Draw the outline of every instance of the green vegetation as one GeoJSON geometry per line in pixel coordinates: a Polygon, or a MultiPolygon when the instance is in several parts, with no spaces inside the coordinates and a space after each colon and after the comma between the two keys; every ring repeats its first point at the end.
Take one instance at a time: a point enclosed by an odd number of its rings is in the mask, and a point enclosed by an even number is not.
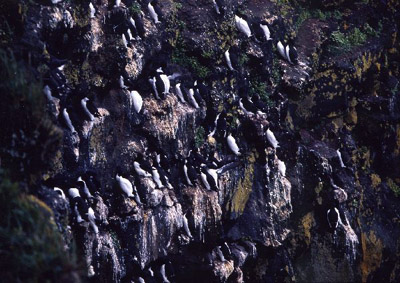
{"type": "Polygon", "coordinates": [[[262,100],[270,106],[272,106],[273,103],[269,96],[271,95],[267,92],[267,85],[266,83],[259,80],[259,79],[255,79],[251,81],[250,82],[250,90],[249,92],[252,97],[254,94],[258,94],[262,100]]]}
{"type": "Polygon", "coordinates": [[[244,66],[249,60],[248,56],[246,55],[248,54],[241,54],[239,58],[238,62],[240,66],[244,66]]]}
{"type": "Polygon", "coordinates": [[[207,76],[210,72],[209,68],[201,64],[195,56],[188,55],[188,53],[185,42],[180,38],[179,38],[173,51],[171,59],[173,63],[183,66],[187,68],[197,75],[198,77],[203,78],[207,77],[207,76]]]}
{"type": "Polygon", "coordinates": [[[340,20],[342,18],[342,14],[339,10],[329,11],[323,11],[319,9],[310,9],[300,8],[300,11],[296,20],[295,23],[296,30],[301,26],[304,21],[311,18],[316,19],[322,20],[324,21],[330,19],[340,20]]]}
{"type": "Polygon", "coordinates": [[[17,62],[12,52],[0,49],[0,75],[2,79],[0,82],[0,93],[2,93],[2,102],[0,105],[0,121],[8,121],[2,125],[2,132],[0,140],[0,151],[2,158],[2,165],[10,169],[14,177],[20,180],[25,180],[31,183],[36,178],[40,177],[40,173],[48,169],[53,158],[60,144],[62,136],[62,132],[57,128],[47,116],[46,105],[44,97],[42,84],[35,79],[32,73],[27,70],[22,63],[17,62]]]}
{"type": "Polygon", "coordinates": [[[78,279],[76,259],[73,252],[65,250],[63,240],[53,220],[53,214],[49,207],[32,195],[28,195],[21,193],[21,189],[17,183],[12,183],[3,171],[0,171],[0,206],[2,209],[2,216],[0,219],[0,259],[2,274],[2,282],[55,282],[67,278],[73,281],[78,279]]]}
{"type": "Polygon", "coordinates": [[[382,23],[379,23],[378,27],[375,31],[368,23],[365,23],[361,29],[356,27],[349,32],[343,33],[339,30],[332,32],[331,37],[331,45],[327,47],[330,53],[339,54],[343,53],[348,52],[354,47],[362,45],[366,42],[368,38],[375,37],[379,36],[382,30],[382,23]]]}
{"type": "Polygon", "coordinates": [[[139,3],[135,2],[129,7],[130,14],[140,14],[141,10],[141,7],[139,3]]]}
{"type": "Polygon", "coordinates": [[[358,28],[354,28],[350,33],[345,34],[339,31],[334,31],[331,35],[332,44],[333,45],[329,46],[329,51],[337,54],[350,51],[353,47],[361,45],[365,43],[367,39],[367,35],[359,30],[358,28]]]}
{"type": "Polygon", "coordinates": [[[205,131],[203,127],[199,126],[196,131],[195,136],[195,147],[198,148],[202,146],[205,140],[205,131]]]}
{"type": "Polygon", "coordinates": [[[387,178],[387,182],[386,182],[390,189],[392,190],[396,197],[399,197],[400,195],[400,188],[393,180],[389,178],[388,180],[387,178]]]}
{"type": "Polygon", "coordinates": [[[10,169],[14,177],[20,180],[25,180],[31,182],[50,166],[50,162],[53,158],[61,142],[62,133],[52,122],[47,116],[46,105],[44,97],[42,84],[35,79],[32,73],[28,72],[22,63],[17,62],[12,52],[0,49],[0,75],[2,79],[0,82],[0,93],[2,93],[2,102],[0,105],[0,120],[8,122],[2,124],[2,131],[0,139],[0,153],[2,157],[2,165],[10,169]]]}

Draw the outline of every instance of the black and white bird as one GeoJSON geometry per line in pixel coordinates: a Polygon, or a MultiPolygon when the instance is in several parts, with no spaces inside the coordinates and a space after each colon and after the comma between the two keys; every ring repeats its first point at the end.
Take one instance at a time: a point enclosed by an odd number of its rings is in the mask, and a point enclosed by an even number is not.
{"type": "Polygon", "coordinates": [[[87,214],[90,225],[93,229],[96,235],[97,234],[99,233],[99,231],[98,227],[95,222],[96,220],[95,214],[93,209],[90,207],[89,206],[87,214]]]}
{"type": "Polygon", "coordinates": [[[93,198],[92,194],[91,194],[87,185],[85,181],[85,180],[82,179],[82,176],[79,176],[77,180],[78,185],[81,186],[78,188],[82,190],[79,191],[82,191],[86,198],[93,198]]]}
{"type": "Polygon", "coordinates": [[[228,244],[226,243],[228,242],[224,242],[224,243],[221,247],[221,249],[224,255],[228,257],[230,257],[232,253],[230,248],[228,244]]]}
{"type": "Polygon", "coordinates": [[[235,16],[235,20],[236,26],[240,32],[244,33],[247,37],[250,37],[252,34],[249,26],[246,20],[243,18],[236,15],[235,16]]]}
{"type": "Polygon", "coordinates": [[[218,121],[221,114],[222,113],[218,113],[214,121],[214,125],[213,129],[208,135],[208,137],[213,137],[215,134],[217,130],[218,121]]]}
{"type": "Polygon", "coordinates": [[[268,41],[273,39],[269,36],[271,35],[268,25],[269,24],[265,21],[261,21],[261,23],[259,25],[260,27],[263,31],[265,38],[268,41]]]}
{"type": "Polygon", "coordinates": [[[277,46],[278,53],[280,54],[282,58],[286,60],[287,59],[286,55],[285,48],[281,41],[278,41],[277,46]]]}
{"type": "Polygon", "coordinates": [[[278,171],[280,172],[281,176],[285,177],[286,171],[286,166],[284,162],[278,159],[277,158],[277,163],[278,171]]]}
{"type": "Polygon", "coordinates": [[[337,149],[336,151],[340,164],[341,167],[344,168],[346,167],[344,164],[340,150],[341,149],[337,149]]]}
{"type": "Polygon", "coordinates": [[[161,163],[161,155],[157,153],[153,162],[152,172],[153,178],[154,180],[154,169],[153,169],[154,167],[158,175],[158,177],[161,183],[161,186],[158,187],[166,187],[169,189],[173,189],[173,187],[169,181],[168,175],[166,171],[162,168],[161,163]]]}
{"type": "Polygon", "coordinates": [[[121,3],[121,0],[116,0],[115,3],[114,7],[116,7],[114,8],[120,7],[121,3]]]}
{"type": "Polygon", "coordinates": [[[163,283],[170,283],[170,282],[167,277],[166,272],[165,264],[162,264],[160,269],[160,273],[163,281],[163,283]]]}
{"type": "Polygon", "coordinates": [[[143,100],[141,96],[137,91],[134,90],[130,92],[130,98],[131,106],[132,104],[134,108],[136,112],[136,113],[140,113],[140,112],[142,109],[143,104],[143,100]]]}
{"type": "Polygon", "coordinates": [[[170,89],[170,77],[166,75],[163,71],[161,67],[156,71],[156,75],[149,79],[150,84],[151,84],[155,94],[156,98],[158,99],[162,98],[163,100],[168,93],[169,93],[170,89]]]}
{"type": "Polygon", "coordinates": [[[221,2],[223,1],[219,0],[212,0],[213,2],[214,8],[217,14],[220,15],[223,13],[223,6],[220,4],[222,4],[221,2]]]}
{"type": "Polygon", "coordinates": [[[226,139],[227,139],[227,143],[229,148],[236,156],[240,156],[241,155],[240,150],[234,137],[230,134],[229,134],[226,139]]]}
{"type": "Polygon", "coordinates": [[[90,16],[90,18],[95,18],[96,9],[95,8],[93,4],[92,3],[91,1],[89,4],[90,16]]]}
{"type": "Polygon", "coordinates": [[[135,172],[140,176],[147,177],[151,177],[153,176],[149,173],[152,171],[152,167],[150,163],[146,160],[142,154],[138,154],[137,158],[134,162],[134,166],[135,172]]]}
{"type": "Polygon", "coordinates": [[[188,220],[186,216],[186,212],[185,215],[184,213],[182,217],[183,227],[184,229],[186,234],[189,238],[193,238],[193,237],[190,231],[189,226],[188,220]]]}
{"type": "Polygon", "coordinates": [[[288,44],[285,49],[285,52],[288,62],[294,65],[296,65],[298,63],[297,58],[298,60],[298,56],[297,49],[292,45],[288,44]]]}
{"type": "Polygon", "coordinates": [[[46,85],[43,90],[44,93],[47,99],[47,101],[51,102],[54,101],[54,96],[53,98],[52,93],[50,87],[47,85],[46,85]]]}
{"type": "Polygon", "coordinates": [[[121,40],[122,43],[125,48],[128,48],[128,42],[124,33],[122,33],[121,40]]]}
{"type": "Polygon", "coordinates": [[[201,108],[200,107],[199,104],[200,102],[196,100],[195,95],[194,89],[192,88],[190,88],[188,92],[188,100],[191,106],[192,106],[197,109],[201,108]]]}
{"type": "Polygon", "coordinates": [[[79,191],[77,188],[70,188],[68,192],[68,193],[71,198],[71,205],[75,213],[77,223],[85,222],[84,218],[88,219],[87,218],[88,206],[85,201],[81,198],[79,191]]]}
{"type": "Polygon", "coordinates": [[[273,148],[276,149],[278,146],[279,148],[279,143],[276,138],[273,132],[268,128],[266,132],[266,135],[267,139],[273,148]]]}
{"type": "Polygon", "coordinates": [[[61,198],[66,199],[65,193],[64,192],[61,188],[57,187],[54,187],[53,190],[59,194],[61,198]]]}
{"type": "Polygon", "coordinates": [[[237,46],[233,46],[226,50],[226,52],[224,54],[228,68],[232,71],[236,71],[239,66],[239,57],[238,59],[239,53],[239,49],[237,46]]]}
{"type": "Polygon", "coordinates": [[[291,64],[297,64],[297,56],[298,58],[297,50],[295,47],[289,44],[285,47],[280,40],[277,44],[277,47],[278,51],[282,58],[283,58],[291,64]]]}
{"type": "Polygon", "coordinates": [[[153,166],[152,169],[152,177],[154,181],[159,189],[164,188],[164,186],[161,180],[160,175],[156,167],[153,166]]]}
{"type": "Polygon", "coordinates": [[[188,162],[188,159],[185,159],[183,168],[187,184],[190,186],[194,186],[196,183],[197,185],[198,177],[196,170],[190,162],[188,162]]]}
{"type": "Polygon", "coordinates": [[[224,54],[226,61],[226,62],[228,66],[229,70],[233,71],[235,70],[232,65],[232,63],[230,57],[229,49],[227,49],[224,54]]]}
{"type": "Polygon", "coordinates": [[[336,229],[340,221],[340,217],[338,209],[335,207],[331,207],[333,208],[328,209],[327,214],[327,220],[330,228],[332,229],[336,229]]]}
{"type": "Polygon", "coordinates": [[[143,39],[145,36],[146,32],[143,20],[144,15],[142,11],[140,13],[136,13],[133,15],[133,19],[135,24],[136,33],[140,36],[139,37],[143,39]]]}
{"type": "Polygon", "coordinates": [[[156,1],[150,1],[148,5],[148,10],[150,14],[151,19],[152,19],[155,24],[160,23],[159,17],[160,19],[161,17],[161,11],[157,5],[156,1]]]}
{"type": "Polygon", "coordinates": [[[127,179],[123,177],[118,175],[118,172],[116,175],[116,181],[117,181],[120,188],[127,197],[134,197],[133,192],[133,186],[131,182],[127,179]]]}
{"type": "Polygon", "coordinates": [[[89,110],[87,106],[87,104],[89,100],[90,99],[86,97],[82,99],[80,103],[82,107],[83,110],[87,116],[90,120],[91,121],[92,121],[96,118],[95,117],[89,110]]]}
{"type": "Polygon", "coordinates": [[[218,185],[218,177],[215,169],[210,169],[204,164],[202,164],[200,168],[200,175],[203,183],[207,190],[212,190],[217,191],[219,190],[218,185]]]}
{"type": "Polygon", "coordinates": [[[128,41],[132,41],[134,38],[130,29],[128,28],[126,32],[128,40],[128,41]]]}
{"type": "Polygon", "coordinates": [[[119,80],[119,87],[122,89],[127,89],[129,88],[125,85],[124,78],[122,75],[120,75],[119,80]]]}
{"type": "Polygon", "coordinates": [[[177,83],[175,86],[175,90],[176,94],[179,99],[181,103],[186,103],[186,101],[183,94],[181,87],[181,83],[177,83]]]}
{"type": "Polygon", "coordinates": [[[73,125],[72,126],[72,122],[69,114],[67,110],[67,108],[64,108],[63,112],[62,116],[63,114],[64,121],[66,124],[68,128],[72,133],[76,133],[76,131],[73,125]]]}
{"type": "Polygon", "coordinates": [[[215,249],[216,253],[218,257],[221,262],[225,262],[226,260],[222,252],[221,247],[222,246],[217,246],[215,249]]]}

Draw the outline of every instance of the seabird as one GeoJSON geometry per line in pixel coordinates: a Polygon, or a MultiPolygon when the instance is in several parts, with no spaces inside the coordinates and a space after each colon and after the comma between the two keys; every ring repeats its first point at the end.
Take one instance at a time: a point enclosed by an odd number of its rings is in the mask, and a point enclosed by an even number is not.
{"type": "Polygon", "coordinates": [[[152,175],[141,168],[140,164],[138,163],[140,162],[134,161],[134,168],[136,172],[139,176],[148,177],[152,177],[152,175]]]}
{"type": "Polygon", "coordinates": [[[248,37],[252,36],[251,35],[251,31],[248,24],[246,20],[236,15],[235,16],[235,20],[237,28],[248,37]]]}
{"type": "Polygon", "coordinates": [[[279,145],[279,144],[272,131],[268,128],[266,132],[267,139],[274,149],[275,149],[280,146],[279,145]]]}
{"type": "Polygon", "coordinates": [[[286,61],[287,59],[285,51],[285,48],[281,42],[282,41],[278,41],[277,46],[278,51],[279,53],[282,57],[282,59],[283,57],[286,61]]]}
{"type": "Polygon", "coordinates": [[[189,172],[188,164],[187,159],[185,159],[183,168],[187,184],[190,186],[193,186],[193,184],[190,179],[189,176],[188,172],[189,172]]]}
{"type": "Polygon", "coordinates": [[[284,176],[285,176],[286,170],[286,166],[284,162],[278,159],[277,161],[278,169],[281,175],[284,176]]]}
{"type": "Polygon", "coordinates": [[[122,32],[122,42],[125,48],[128,48],[128,42],[124,34],[122,32]]]}
{"type": "Polygon", "coordinates": [[[234,138],[230,133],[227,137],[227,142],[230,149],[235,155],[239,156],[242,154],[238,151],[240,150],[237,144],[235,139],[234,138]]]}
{"type": "Polygon", "coordinates": [[[194,96],[194,92],[193,88],[190,88],[188,94],[188,98],[190,103],[193,107],[197,109],[200,108],[200,107],[194,96]]]}
{"type": "Polygon", "coordinates": [[[119,80],[119,85],[121,89],[127,89],[129,88],[125,85],[124,81],[124,78],[121,74],[119,80]]]}
{"type": "Polygon", "coordinates": [[[265,37],[267,41],[272,40],[272,38],[270,36],[270,31],[269,29],[266,21],[261,21],[261,23],[259,25],[262,30],[263,30],[265,37]]]}
{"type": "Polygon", "coordinates": [[[221,111],[216,117],[215,121],[214,122],[214,129],[210,132],[211,133],[207,135],[210,137],[213,137],[216,132],[219,118],[221,114],[221,111]]]}
{"type": "Polygon", "coordinates": [[[127,179],[123,177],[118,175],[118,172],[116,175],[116,179],[119,185],[119,186],[124,193],[125,193],[127,197],[134,197],[133,192],[133,186],[131,182],[127,179]]]}
{"type": "Polygon", "coordinates": [[[160,269],[160,272],[162,277],[163,283],[170,283],[170,282],[167,277],[166,274],[165,268],[165,264],[163,264],[160,269]]]}
{"type": "Polygon", "coordinates": [[[223,262],[227,261],[226,260],[221,250],[221,246],[217,246],[216,248],[216,252],[218,256],[220,261],[223,262]]]}
{"type": "Polygon", "coordinates": [[[179,99],[181,103],[186,103],[186,101],[185,101],[180,85],[181,87],[181,83],[177,83],[175,86],[176,94],[179,99]]]}
{"type": "Polygon", "coordinates": [[[159,18],[158,20],[158,15],[155,10],[155,8],[152,4],[152,2],[149,2],[148,6],[148,10],[152,19],[153,20],[155,24],[160,23],[159,18]]]}
{"type": "Polygon", "coordinates": [[[54,100],[54,96],[53,98],[50,87],[47,85],[46,85],[43,90],[44,93],[48,101],[52,101],[54,100]]]}
{"type": "Polygon", "coordinates": [[[81,105],[85,113],[88,117],[91,120],[89,121],[93,121],[95,118],[93,114],[89,111],[87,107],[87,103],[89,100],[90,99],[86,97],[81,100],[81,105]]]}
{"type": "Polygon", "coordinates": [[[59,194],[61,198],[66,199],[66,197],[63,190],[57,187],[54,187],[53,190],[59,194]]]}
{"type": "Polygon", "coordinates": [[[344,168],[346,167],[343,162],[340,150],[338,149],[337,148],[336,152],[339,159],[340,165],[343,169],[344,168]]]}
{"type": "Polygon", "coordinates": [[[97,234],[99,233],[99,230],[96,224],[95,223],[96,218],[93,210],[90,206],[87,213],[89,222],[93,229],[96,235],[97,234]]]}
{"type": "Polygon", "coordinates": [[[143,100],[141,96],[137,91],[134,90],[130,92],[130,96],[131,102],[133,105],[136,112],[136,113],[140,113],[143,104],[143,100]]]}
{"type": "Polygon", "coordinates": [[[83,191],[87,198],[91,198],[93,197],[89,190],[87,185],[85,181],[83,180],[81,176],[79,176],[79,179],[78,177],[77,182],[82,182],[83,190],[83,191]]]}
{"type": "Polygon", "coordinates": [[[96,9],[95,8],[92,3],[91,1],[89,4],[90,14],[90,18],[95,18],[96,9]]]}
{"type": "Polygon", "coordinates": [[[129,41],[132,41],[134,39],[132,33],[130,29],[128,27],[127,32],[127,33],[129,41]]]}
{"type": "Polygon", "coordinates": [[[186,212],[182,217],[183,225],[185,232],[189,238],[193,238],[193,237],[190,231],[187,217],[186,216],[186,212]]]}
{"type": "Polygon", "coordinates": [[[232,63],[230,57],[229,49],[225,51],[224,55],[228,66],[231,71],[234,71],[235,70],[232,65],[232,63]]]}
{"type": "Polygon", "coordinates": [[[72,122],[69,115],[67,111],[67,108],[64,108],[63,113],[63,117],[65,121],[67,126],[72,133],[76,133],[76,131],[72,124],[72,122]]]}
{"type": "Polygon", "coordinates": [[[160,175],[157,169],[153,165],[152,170],[152,176],[154,181],[159,189],[164,188],[164,186],[161,181],[160,179],[160,175]]]}
{"type": "Polygon", "coordinates": [[[332,208],[334,209],[328,209],[327,214],[327,220],[330,228],[336,229],[340,220],[340,217],[338,209],[335,207],[332,208]]]}
{"type": "Polygon", "coordinates": [[[214,5],[215,10],[217,14],[221,14],[220,8],[216,1],[217,0],[212,0],[214,5]]]}

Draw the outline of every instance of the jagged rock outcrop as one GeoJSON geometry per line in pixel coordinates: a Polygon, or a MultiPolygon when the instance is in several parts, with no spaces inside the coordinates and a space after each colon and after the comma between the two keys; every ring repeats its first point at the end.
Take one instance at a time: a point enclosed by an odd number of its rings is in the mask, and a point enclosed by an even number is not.
{"type": "MultiPolygon", "coordinates": [[[[400,127],[398,79],[399,75],[398,3],[394,1],[322,1],[316,9],[314,1],[217,1],[218,8],[209,0],[165,1],[128,0],[120,2],[101,0],[90,2],[96,10],[92,18],[88,1],[21,1],[18,9],[9,6],[15,17],[5,16],[2,26],[11,21],[15,35],[11,42],[6,32],[1,35],[1,48],[12,46],[18,59],[27,62],[35,77],[50,87],[52,98],[47,98],[48,128],[52,138],[63,131],[60,147],[43,137],[43,145],[56,145],[44,171],[18,163],[20,179],[24,169],[34,171],[25,186],[53,211],[52,215],[68,251],[76,242],[77,254],[85,269],[82,276],[94,282],[166,282],[286,282],[391,281],[399,281],[399,186],[400,127]],[[278,41],[297,48],[297,61],[284,58],[277,50],[278,41]],[[254,34],[248,37],[236,27],[235,14],[247,20],[254,34]],[[271,41],[255,32],[262,19],[269,25],[271,41]],[[137,90],[143,101],[142,111],[136,112],[130,93],[137,90]],[[151,17],[150,4],[162,10],[158,23],[151,17]],[[88,97],[93,118],[85,112],[81,102],[84,97],[88,97]],[[133,190],[129,194],[117,178],[121,175],[133,190]],[[68,191],[79,187],[81,204],[68,191]],[[88,207],[94,210],[94,222],[87,213],[77,214],[88,207]],[[234,71],[226,63],[226,50],[230,51],[234,71]],[[338,213],[336,222],[329,222],[329,209],[338,213]],[[176,86],[180,83],[185,102],[179,99],[176,86]],[[139,175],[135,160],[148,172],[139,175]],[[52,190],[58,186],[66,195],[65,199],[52,190]],[[164,95],[165,81],[169,75],[170,88],[164,95]],[[157,96],[150,80],[156,80],[157,96]],[[83,192],[84,185],[89,189],[91,196],[83,192]],[[232,135],[236,145],[226,138],[232,135]],[[189,98],[192,93],[198,105],[189,98]]],[[[5,132],[14,134],[12,142],[2,141],[4,166],[12,168],[22,155],[16,145],[29,132],[10,123],[5,132]]],[[[12,111],[2,106],[3,116],[12,111]]]]}

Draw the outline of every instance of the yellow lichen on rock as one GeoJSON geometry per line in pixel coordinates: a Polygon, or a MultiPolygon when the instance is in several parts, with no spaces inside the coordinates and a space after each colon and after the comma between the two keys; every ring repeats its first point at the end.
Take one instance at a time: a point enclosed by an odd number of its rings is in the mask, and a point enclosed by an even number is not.
{"type": "Polygon", "coordinates": [[[314,217],[312,212],[308,212],[301,220],[301,221],[304,231],[305,240],[308,246],[311,242],[311,229],[313,225],[314,221],[314,217]]]}
{"type": "Polygon", "coordinates": [[[241,215],[245,208],[251,192],[253,183],[254,175],[254,168],[255,156],[252,152],[248,158],[249,163],[246,167],[244,174],[244,178],[240,180],[240,181],[233,195],[231,202],[231,211],[236,215],[241,215]]]}
{"type": "Polygon", "coordinates": [[[363,256],[361,264],[362,282],[367,282],[368,276],[370,273],[374,271],[380,266],[382,258],[382,252],[383,248],[382,241],[375,235],[374,231],[370,231],[369,234],[365,233],[361,233],[361,240],[363,256]]]}
{"type": "Polygon", "coordinates": [[[370,179],[371,177],[372,186],[373,188],[377,188],[381,183],[381,177],[380,179],[379,175],[375,174],[371,174],[370,179]]]}

